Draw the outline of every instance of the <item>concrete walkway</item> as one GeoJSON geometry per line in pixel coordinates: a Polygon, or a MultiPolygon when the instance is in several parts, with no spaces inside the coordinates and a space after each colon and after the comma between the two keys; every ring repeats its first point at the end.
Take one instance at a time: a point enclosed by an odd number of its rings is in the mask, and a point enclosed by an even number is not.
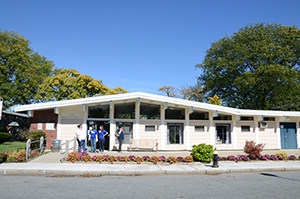
{"type": "MultiPolygon", "coordinates": [[[[236,163],[229,161],[219,161],[219,168],[212,168],[210,164],[205,164],[197,162],[195,163],[174,163],[176,164],[163,163],[153,164],[144,162],[139,165],[136,163],[129,163],[115,162],[113,165],[106,162],[100,163],[71,163],[63,161],[64,162],[59,161],[65,156],[58,153],[49,153],[26,163],[6,163],[0,164],[0,175],[35,175],[58,176],[92,176],[115,175],[146,175],[169,174],[215,174],[241,172],[263,172],[286,171],[300,171],[300,161],[262,161],[240,162],[236,163]]],[[[184,157],[191,154],[188,152],[130,152],[125,152],[121,153],[113,152],[106,152],[107,155],[122,156],[135,155],[141,157],[145,155],[152,156],[163,156],[167,157],[172,156],[180,156],[184,157]]],[[[244,154],[240,152],[226,151],[219,151],[220,156],[244,154]]],[[[292,154],[299,158],[300,150],[288,151],[288,155],[292,154]]],[[[264,154],[274,154],[276,153],[267,152],[264,154]]]]}

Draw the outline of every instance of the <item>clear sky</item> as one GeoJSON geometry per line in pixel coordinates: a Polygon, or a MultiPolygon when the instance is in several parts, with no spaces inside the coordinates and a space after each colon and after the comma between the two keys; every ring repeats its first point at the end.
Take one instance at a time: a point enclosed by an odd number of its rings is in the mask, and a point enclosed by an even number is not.
{"type": "Polygon", "coordinates": [[[132,92],[138,91],[159,94],[158,89],[164,85],[176,87],[196,85],[197,77],[201,73],[200,69],[195,69],[195,65],[202,62],[206,50],[210,48],[211,44],[226,36],[230,36],[244,26],[259,23],[276,23],[289,26],[294,24],[300,29],[300,19],[299,12],[300,0],[213,0],[209,1],[195,0],[0,0],[0,29],[17,32],[31,42],[31,49],[50,60],[52,60],[57,68],[73,68],[83,74],[89,75],[101,81],[110,88],[120,86],[132,92]]]}

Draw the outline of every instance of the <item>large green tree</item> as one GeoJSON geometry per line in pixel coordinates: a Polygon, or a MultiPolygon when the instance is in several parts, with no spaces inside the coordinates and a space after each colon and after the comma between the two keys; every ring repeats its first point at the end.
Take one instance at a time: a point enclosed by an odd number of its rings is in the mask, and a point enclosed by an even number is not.
{"type": "Polygon", "coordinates": [[[54,64],[48,60],[44,57],[33,51],[30,47],[30,42],[22,36],[15,32],[4,31],[0,31],[0,96],[5,100],[3,105],[4,109],[8,108],[13,105],[35,103],[34,97],[39,84],[40,85],[46,77],[50,75],[54,64]]]}
{"type": "Polygon", "coordinates": [[[207,50],[206,55],[202,63],[195,65],[204,72],[198,77],[199,83],[203,85],[206,96],[211,96],[218,95],[222,100],[223,104],[232,107],[247,109],[259,109],[264,110],[268,109],[289,110],[300,110],[299,100],[300,96],[300,73],[299,69],[300,57],[300,30],[294,26],[284,26],[276,24],[259,24],[247,26],[230,36],[225,37],[216,42],[212,43],[211,48],[207,50]]]}
{"type": "Polygon", "coordinates": [[[99,95],[115,94],[124,93],[128,92],[124,89],[120,87],[110,89],[99,80],[94,80],[90,75],[84,75],[73,69],[57,69],[54,71],[54,75],[47,77],[44,81],[39,87],[35,99],[42,102],[49,101],[55,101],[81,98],[94,96],[98,94],[99,95]]]}

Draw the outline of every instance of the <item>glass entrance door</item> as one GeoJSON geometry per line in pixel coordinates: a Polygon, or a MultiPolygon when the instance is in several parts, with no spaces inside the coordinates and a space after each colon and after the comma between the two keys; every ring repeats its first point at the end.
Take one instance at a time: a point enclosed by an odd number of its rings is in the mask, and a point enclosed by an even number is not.
{"type": "MultiPolygon", "coordinates": [[[[99,131],[100,125],[103,125],[104,129],[109,133],[108,136],[105,136],[105,140],[104,147],[105,150],[109,150],[110,143],[109,142],[110,130],[110,126],[108,121],[102,121],[88,120],[87,123],[88,129],[90,129],[90,127],[94,125],[97,130],[99,131]]],[[[99,151],[99,144],[98,139],[97,137],[96,147],[99,151]]],[[[88,141],[87,144],[90,148],[91,144],[90,146],[90,141],[88,141]]],[[[87,131],[87,135],[88,137],[88,133],[87,131]]]]}
{"type": "Polygon", "coordinates": [[[169,123],[167,126],[168,131],[167,134],[167,143],[170,144],[183,144],[183,124],[181,123],[169,123]]]}

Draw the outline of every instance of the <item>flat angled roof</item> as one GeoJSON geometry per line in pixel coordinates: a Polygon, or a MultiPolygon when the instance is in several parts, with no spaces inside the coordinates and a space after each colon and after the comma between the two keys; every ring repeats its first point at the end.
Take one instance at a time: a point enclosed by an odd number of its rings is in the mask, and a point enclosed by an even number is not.
{"type": "Polygon", "coordinates": [[[225,113],[234,115],[249,116],[255,115],[274,116],[300,116],[300,112],[292,111],[284,111],[252,110],[238,109],[229,107],[221,106],[199,102],[192,101],[176,98],[169,97],[160,95],[152,94],[141,92],[134,92],[130,93],[99,96],[83,98],[70,100],[66,100],[49,102],[34,104],[17,106],[15,109],[16,112],[50,109],[52,108],[79,105],[85,104],[85,105],[105,102],[136,99],[140,98],[142,100],[148,100],[163,103],[167,102],[168,103],[176,105],[197,108],[201,109],[205,109],[209,111],[217,111],[221,113],[225,113]]]}

